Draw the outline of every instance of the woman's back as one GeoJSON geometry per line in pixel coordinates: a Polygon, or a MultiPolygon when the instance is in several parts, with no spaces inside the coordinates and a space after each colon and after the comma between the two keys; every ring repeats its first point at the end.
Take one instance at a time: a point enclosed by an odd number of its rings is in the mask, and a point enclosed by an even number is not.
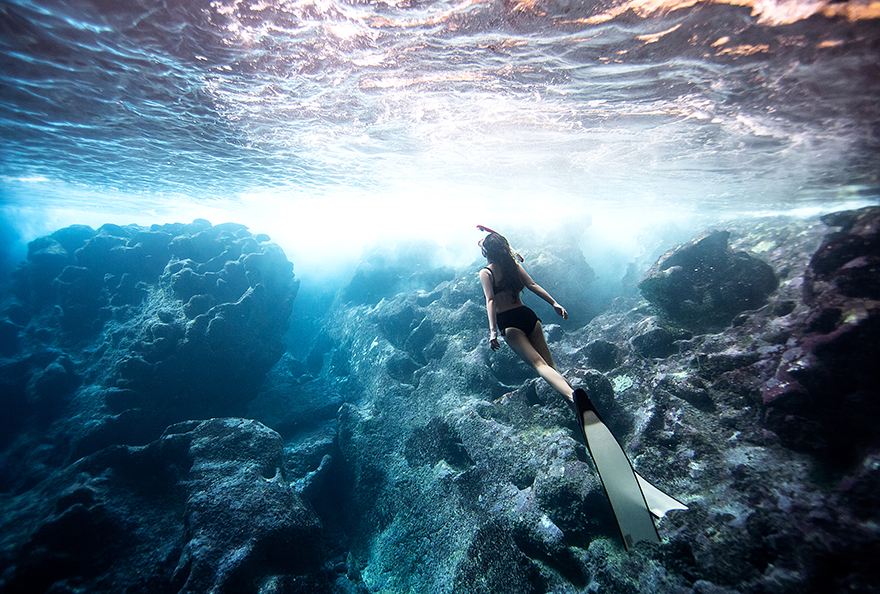
{"type": "MultiPolygon", "coordinates": [[[[520,294],[524,286],[520,286],[519,291],[514,291],[507,287],[511,284],[505,282],[504,272],[496,263],[490,263],[485,268],[489,273],[493,288],[496,304],[496,308],[499,313],[522,305],[520,294]]],[[[517,264],[517,274],[519,267],[517,264]]]]}

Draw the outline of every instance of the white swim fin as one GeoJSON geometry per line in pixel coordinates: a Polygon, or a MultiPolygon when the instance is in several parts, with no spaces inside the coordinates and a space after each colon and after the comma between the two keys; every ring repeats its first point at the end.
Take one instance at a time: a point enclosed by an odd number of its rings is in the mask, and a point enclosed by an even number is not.
{"type": "Polygon", "coordinates": [[[583,388],[577,388],[573,394],[579,423],[583,431],[588,449],[594,461],[617,521],[627,551],[640,541],[659,543],[660,539],[650,513],[646,498],[630,462],[619,443],[599,417],[583,388]]]}
{"type": "Polygon", "coordinates": [[[649,482],[636,472],[635,474],[647,504],[648,508],[653,515],[658,518],[663,518],[667,512],[675,510],[688,510],[687,506],[660,490],[649,482]]]}

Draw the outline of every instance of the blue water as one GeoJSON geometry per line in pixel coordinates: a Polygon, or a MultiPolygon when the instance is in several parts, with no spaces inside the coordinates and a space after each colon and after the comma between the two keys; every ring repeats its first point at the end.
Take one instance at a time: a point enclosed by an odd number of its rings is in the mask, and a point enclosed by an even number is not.
{"type": "MultiPolygon", "coordinates": [[[[613,378],[637,387],[619,400],[621,414],[663,436],[634,446],[648,468],[662,460],[694,512],[669,528],[671,548],[631,564],[612,557],[592,502],[581,533],[573,503],[602,487],[571,487],[579,475],[554,483],[565,458],[578,467],[563,419],[550,411],[534,422],[527,410],[547,387],[521,389],[503,404],[481,399],[533,376],[509,350],[490,353],[476,272],[478,223],[503,231],[545,287],[558,275],[572,320],[550,340],[561,369],[585,364],[587,348],[607,339],[622,346],[655,330],[644,306],[624,314],[628,301],[591,329],[572,330],[629,288],[665,249],[688,241],[720,219],[778,213],[811,214],[880,203],[880,7],[876,0],[345,0],[0,0],[0,294],[29,241],[69,225],[235,221],[281,244],[299,280],[284,359],[263,402],[281,424],[303,432],[285,445],[307,480],[325,493],[327,562],[343,585],[446,591],[471,568],[460,557],[493,557],[495,524],[525,509],[541,532],[522,552],[557,558],[590,591],[607,582],[645,591],[698,578],[779,591],[816,573],[830,585],[838,569],[854,591],[869,570],[876,525],[856,508],[876,491],[875,454],[838,487],[820,492],[804,461],[777,444],[757,419],[758,377],[786,374],[808,358],[801,338],[843,311],[862,334],[841,332],[843,360],[877,332],[862,300],[843,301],[829,288],[809,315],[803,270],[826,228],[818,223],[764,228],[749,218],[758,231],[745,245],[780,269],[783,293],[762,313],[742,320],[726,335],[694,339],[671,361],[639,359],[613,378]],[[710,388],[685,365],[719,353],[719,366],[746,360],[734,343],[762,353],[761,368],[710,388]],[[721,403],[705,414],[669,404],[665,422],[657,413],[673,395],[643,396],[666,381],[678,398],[721,403]],[[327,432],[310,434],[287,404],[318,407],[327,432]],[[481,456],[479,473],[454,467],[461,440],[481,456]],[[573,557],[545,509],[569,517],[573,557]],[[524,468],[552,468],[543,488],[524,468]],[[418,460],[433,439],[451,451],[418,460]],[[395,292],[442,287],[415,300],[395,292]]],[[[191,571],[183,551],[214,547],[199,525],[216,525],[225,563],[257,558],[267,549],[238,546],[239,527],[269,523],[267,516],[243,517],[250,501],[224,486],[224,499],[242,520],[236,526],[195,511],[183,524],[182,501],[160,498],[180,538],[147,515],[119,524],[158,546],[114,547],[90,550],[92,525],[104,526],[104,504],[61,459],[116,443],[149,442],[165,427],[165,402],[176,402],[169,418],[217,414],[215,384],[247,402],[261,374],[235,371],[279,346],[278,303],[249,318],[275,342],[254,341],[225,330],[266,291],[262,283],[240,301],[215,307],[210,324],[183,320],[183,301],[166,310],[161,286],[139,310],[137,277],[114,267],[149,248],[129,245],[122,229],[112,243],[94,243],[104,268],[68,268],[62,283],[43,273],[18,279],[37,304],[5,302],[0,334],[7,396],[2,463],[23,491],[5,494],[0,582],[17,577],[77,589],[78,549],[85,549],[85,580],[104,571],[105,557],[148,576],[191,571]],[[64,503],[91,511],[77,541],[60,521],[64,503]],[[196,383],[204,383],[205,410],[188,409],[196,383]],[[65,350],[64,324],[89,337],[65,350]],[[50,292],[71,300],[39,310],[50,292]],[[142,428],[137,406],[147,409],[155,429],[142,428]]],[[[792,407],[835,401],[828,428],[862,414],[867,373],[825,393],[824,358],[805,369],[817,392],[791,392],[792,407]]],[[[238,232],[204,262],[174,262],[164,279],[183,269],[216,281],[218,300],[236,269],[240,273],[257,240],[238,232]]],[[[501,566],[522,568],[519,542],[498,533],[501,566]]],[[[60,247],[37,258],[32,270],[73,262],[60,247]]],[[[138,266],[145,270],[171,256],[166,242],[138,266]]],[[[115,479],[109,467],[93,484],[102,493],[115,479]]],[[[789,425],[816,433],[810,412],[789,425]]],[[[286,573],[277,589],[307,589],[286,573]]],[[[214,302],[208,288],[189,308],[214,302]]],[[[855,356],[833,378],[849,375],[855,356]]],[[[153,472],[132,457],[143,477],[153,472]]],[[[237,576],[220,564],[217,576],[237,576]]]]}
{"type": "Polygon", "coordinates": [[[818,208],[827,210],[877,200],[880,147],[880,12],[867,3],[730,0],[711,4],[678,0],[595,2],[509,0],[351,2],[262,0],[4,1],[0,7],[0,178],[4,216],[25,240],[71,223],[188,221],[200,216],[215,222],[233,219],[270,234],[300,261],[319,260],[308,248],[333,251],[321,238],[330,227],[356,244],[397,231],[456,243],[456,227],[472,229],[474,224],[551,225],[570,217],[617,209],[629,225],[633,214],[741,212],[818,208]]]}

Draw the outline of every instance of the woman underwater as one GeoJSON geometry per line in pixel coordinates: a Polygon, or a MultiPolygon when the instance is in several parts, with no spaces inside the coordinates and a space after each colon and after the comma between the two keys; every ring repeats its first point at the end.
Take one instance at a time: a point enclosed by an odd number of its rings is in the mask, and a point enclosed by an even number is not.
{"type": "Polygon", "coordinates": [[[522,303],[520,293],[527,288],[551,305],[563,319],[568,319],[567,311],[545,290],[532,279],[523,267],[515,258],[506,238],[494,231],[479,225],[480,230],[488,232],[487,236],[479,242],[483,254],[487,259],[487,265],[479,273],[485,297],[490,330],[490,345],[493,350],[499,349],[498,334],[504,336],[507,344],[545,380],[563,396],[571,408],[575,410],[572,388],[565,379],[555,368],[551,353],[544,337],[541,321],[532,310],[522,303]]]}
{"type": "Polygon", "coordinates": [[[623,449],[602,421],[584,389],[578,388],[574,390],[556,369],[544,337],[541,323],[533,311],[522,303],[520,293],[527,288],[549,303],[563,319],[567,319],[567,311],[532,279],[516,259],[506,239],[489,228],[477,227],[489,233],[479,244],[488,263],[479,273],[486,300],[490,331],[490,345],[493,350],[500,348],[498,341],[499,330],[513,350],[562,395],[575,413],[586,443],[613,508],[625,547],[629,549],[641,540],[658,544],[660,539],[650,513],[661,516],[672,509],[687,510],[686,506],[637,476],[623,449]]]}

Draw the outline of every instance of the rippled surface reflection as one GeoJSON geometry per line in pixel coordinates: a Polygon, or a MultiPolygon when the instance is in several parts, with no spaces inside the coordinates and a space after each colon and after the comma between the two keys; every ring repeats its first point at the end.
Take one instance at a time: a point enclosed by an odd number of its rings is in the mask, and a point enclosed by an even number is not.
{"type": "Polygon", "coordinates": [[[663,201],[738,208],[779,207],[858,196],[876,197],[880,112],[880,2],[635,0],[612,2],[466,0],[462,2],[363,2],[259,0],[11,1],[1,6],[0,168],[9,196],[50,195],[54,183],[94,196],[188,196],[195,200],[236,200],[239,195],[275,191],[322,197],[342,190],[368,196],[421,192],[487,195],[542,193],[602,201],[663,201]]]}

